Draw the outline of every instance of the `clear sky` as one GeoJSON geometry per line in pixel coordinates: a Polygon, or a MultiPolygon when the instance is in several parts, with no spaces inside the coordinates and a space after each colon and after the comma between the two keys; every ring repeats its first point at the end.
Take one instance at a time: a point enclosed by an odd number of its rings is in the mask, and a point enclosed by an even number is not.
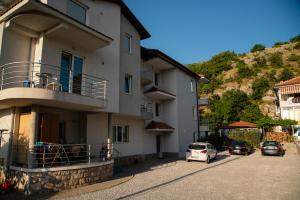
{"type": "Polygon", "coordinates": [[[146,47],[159,49],[184,64],[211,59],[213,55],[226,50],[231,50],[237,53],[248,52],[254,44],[261,43],[270,48],[275,42],[288,40],[292,37],[300,34],[300,0],[124,0],[128,6],[139,19],[150,33],[152,37],[143,41],[142,44],[146,47]]]}

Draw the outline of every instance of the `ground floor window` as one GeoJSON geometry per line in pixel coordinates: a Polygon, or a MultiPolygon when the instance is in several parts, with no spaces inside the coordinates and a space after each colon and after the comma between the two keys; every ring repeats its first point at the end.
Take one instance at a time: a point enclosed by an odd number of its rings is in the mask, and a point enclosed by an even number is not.
{"type": "Polygon", "coordinates": [[[114,125],[113,128],[113,142],[116,143],[128,143],[129,141],[129,126],[125,125],[125,126],[118,125],[114,125]]]}

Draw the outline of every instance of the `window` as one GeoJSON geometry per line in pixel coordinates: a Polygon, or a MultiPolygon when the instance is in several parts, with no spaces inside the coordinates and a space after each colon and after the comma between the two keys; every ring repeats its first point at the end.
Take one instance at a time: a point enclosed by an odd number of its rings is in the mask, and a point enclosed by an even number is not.
{"type": "Polygon", "coordinates": [[[190,87],[192,94],[194,91],[194,81],[192,79],[190,82],[190,86],[191,88],[190,87]]]}
{"type": "Polygon", "coordinates": [[[113,142],[116,143],[128,143],[129,141],[129,126],[122,126],[117,125],[113,126],[113,142]]]}
{"type": "Polygon", "coordinates": [[[154,82],[157,87],[159,84],[159,73],[155,73],[154,76],[154,82]]]}
{"type": "Polygon", "coordinates": [[[86,24],[86,16],[87,8],[83,6],[79,3],[77,2],[72,0],[68,0],[67,5],[67,14],[71,17],[80,22],[84,24],[86,24]]]}
{"type": "Polygon", "coordinates": [[[156,117],[159,117],[160,115],[160,104],[156,103],[155,106],[155,113],[156,117]]]}
{"type": "Polygon", "coordinates": [[[192,107],[193,113],[193,119],[196,120],[197,120],[197,110],[195,106],[192,107]]]}
{"type": "Polygon", "coordinates": [[[131,54],[132,52],[132,36],[129,34],[125,33],[123,36],[123,44],[124,48],[126,51],[127,52],[131,54]]]}
{"type": "Polygon", "coordinates": [[[132,76],[128,74],[125,74],[125,79],[124,88],[124,92],[130,94],[132,93],[132,76]]]}

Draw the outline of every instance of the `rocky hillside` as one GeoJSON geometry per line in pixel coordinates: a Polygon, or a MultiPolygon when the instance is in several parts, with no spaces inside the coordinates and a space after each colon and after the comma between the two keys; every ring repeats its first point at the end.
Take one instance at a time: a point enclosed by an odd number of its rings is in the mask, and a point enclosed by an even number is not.
{"type": "MultiPolygon", "coordinates": [[[[271,48],[265,48],[262,44],[257,44],[252,48],[250,53],[246,54],[236,54],[233,52],[226,51],[214,56],[211,60],[204,62],[190,64],[188,67],[197,73],[204,75],[212,81],[208,84],[200,86],[200,94],[203,96],[207,96],[211,97],[215,95],[221,96],[226,91],[234,89],[240,90],[246,93],[259,107],[262,113],[271,117],[275,117],[275,104],[274,106],[275,95],[272,88],[277,83],[300,75],[300,35],[293,38],[288,42],[278,42],[271,48]]],[[[210,112],[206,108],[205,112],[210,112]]]]}

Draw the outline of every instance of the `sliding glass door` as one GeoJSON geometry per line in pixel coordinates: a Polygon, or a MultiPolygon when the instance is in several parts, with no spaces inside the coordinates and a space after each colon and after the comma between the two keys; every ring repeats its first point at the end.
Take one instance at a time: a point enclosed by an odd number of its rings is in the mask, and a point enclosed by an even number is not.
{"type": "Polygon", "coordinates": [[[61,62],[60,78],[60,82],[62,89],[63,92],[69,92],[79,94],[81,94],[82,88],[82,77],[83,63],[83,59],[77,56],[73,56],[72,54],[64,53],[62,53],[61,62]]]}

